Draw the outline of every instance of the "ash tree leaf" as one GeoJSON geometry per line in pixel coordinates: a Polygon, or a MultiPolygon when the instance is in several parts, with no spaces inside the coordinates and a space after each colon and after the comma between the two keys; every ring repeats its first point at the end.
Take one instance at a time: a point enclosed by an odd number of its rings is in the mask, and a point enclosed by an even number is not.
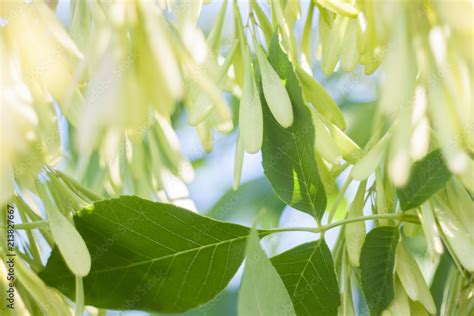
{"type": "Polygon", "coordinates": [[[251,230],[246,250],[246,260],[244,273],[240,290],[239,289],[238,310],[238,315],[243,316],[250,316],[296,315],[293,304],[282,280],[259,244],[259,238],[256,230],[251,230]]]}
{"type": "Polygon", "coordinates": [[[332,255],[324,239],[307,243],[298,246],[272,258],[271,261],[277,270],[285,285],[293,302],[296,311],[298,315],[336,315],[340,304],[340,297],[337,278],[332,255]]]}
{"type": "Polygon", "coordinates": [[[425,158],[415,163],[412,169],[407,185],[402,188],[397,190],[397,192],[402,210],[406,210],[418,207],[419,206],[444,187],[451,177],[451,174],[442,157],[441,151],[437,149],[428,154],[425,158]]]}
{"type": "Polygon", "coordinates": [[[390,304],[394,298],[394,269],[396,249],[399,239],[399,233],[397,228],[393,226],[382,226],[371,230],[367,235],[362,250],[360,259],[361,277],[361,286],[369,308],[371,315],[380,315],[390,304]]]}
{"type": "MultiPolygon", "coordinates": [[[[84,278],[85,304],[100,308],[120,310],[142,310],[156,312],[176,313],[182,312],[207,302],[224,289],[243,261],[249,229],[238,225],[216,221],[173,205],[149,201],[133,196],[124,196],[114,199],[99,201],[75,214],[74,221],[77,229],[82,236],[91,254],[92,266],[89,274],[84,278]]],[[[73,300],[75,293],[74,276],[67,267],[57,248],[55,248],[40,276],[47,285],[57,288],[73,300]]]]}
{"type": "Polygon", "coordinates": [[[288,58],[280,46],[277,36],[274,36],[270,45],[269,54],[269,61],[282,80],[286,82],[286,87],[292,104],[294,116],[294,123],[288,128],[282,127],[274,118],[265,101],[262,92],[260,94],[263,107],[264,125],[264,137],[262,147],[262,162],[265,174],[269,180],[275,192],[282,201],[299,210],[307,213],[320,220],[326,207],[326,194],[319,175],[317,164],[315,160],[314,144],[315,130],[309,109],[305,105],[298,79],[288,58]]]}

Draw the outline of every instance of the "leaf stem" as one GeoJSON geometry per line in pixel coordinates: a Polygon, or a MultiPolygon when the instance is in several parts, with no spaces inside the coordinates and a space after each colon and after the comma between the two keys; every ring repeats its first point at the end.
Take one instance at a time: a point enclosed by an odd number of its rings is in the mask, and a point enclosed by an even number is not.
{"type": "MultiPolygon", "coordinates": [[[[14,224],[14,229],[17,230],[28,230],[40,228],[47,228],[48,226],[48,222],[44,220],[40,220],[40,221],[27,222],[18,224],[14,224]]],[[[2,225],[1,227],[0,225],[0,229],[8,229],[7,226],[2,225]]]]}
{"type": "Polygon", "coordinates": [[[76,302],[75,316],[82,316],[84,311],[84,295],[83,282],[82,277],[76,276],[76,302]]]}
{"type": "Polygon", "coordinates": [[[315,233],[322,233],[328,230],[339,226],[348,224],[349,223],[362,221],[382,219],[391,219],[406,222],[419,223],[416,216],[412,215],[406,215],[402,213],[395,214],[376,214],[351,218],[346,219],[325,225],[320,226],[315,228],[307,227],[288,227],[278,228],[266,230],[260,230],[261,234],[265,235],[273,233],[286,232],[299,231],[315,233]]]}

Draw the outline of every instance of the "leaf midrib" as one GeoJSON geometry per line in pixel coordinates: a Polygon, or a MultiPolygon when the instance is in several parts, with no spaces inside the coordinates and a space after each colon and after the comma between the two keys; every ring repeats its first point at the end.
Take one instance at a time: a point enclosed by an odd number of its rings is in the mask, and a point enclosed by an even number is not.
{"type": "MultiPolygon", "coordinates": [[[[389,274],[387,270],[388,270],[389,266],[387,263],[386,266],[384,273],[383,282],[383,289],[382,293],[385,292],[385,291],[387,287],[387,279],[388,275],[392,275],[392,273],[389,274]]],[[[394,238],[393,234],[390,238],[392,240],[387,250],[387,251],[389,254],[392,249],[392,248],[396,247],[396,246],[398,242],[398,238],[394,238]]],[[[377,297],[377,301],[376,305],[379,305],[383,300],[383,295],[378,295],[377,297]]],[[[388,257],[387,260],[382,260],[385,262],[389,262],[388,257]]],[[[386,237],[382,238],[385,239],[386,237]]],[[[370,248],[375,248],[373,247],[372,247],[370,248]]]]}
{"type": "Polygon", "coordinates": [[[299,148],[295,133],[294,134],[293,132],[292,137],[294,141],[297,154],[299,162],[298,166],[302,174],[302,180],[304,184],[305,190],[311,206],[311,208],[313,212],[313,215],[316,219],[319,216],[310,193],[309,185],[310,183],[311,174],[309,174],[310,178],[308,178],[308,182],[306,182],[306,173],[303,167],[299,148]]]}
{"type": "MultiPolygon", "coordinates": [[[[308,266],[309,266],[310,261],[312,265],[312,260],[315,254],[318,249],[320,250],[320,244],[316,244],[311,253],[299,277],[292,295],[292,299],[294,299],[298,290],[299,284],[301,280],[301,279],[305,278],[304,275],[308,266]]],[[[316,297],[317,301],[324,311],[325,309],[326,311],[326,307],[319,299],[319,298],[314,291],[314,290],[311,286],[311,291],[315,297],[316,297]]],[[[302,304],[305,308],[307,311],[307,307],[303,304],[302,304]]],[[[319,273],[317,273],[318,275],[319,277],[319,273]]]]}
{"type": "MultiPolygon", "coordinates": [[[[247,234],[242,236],[225,240],[220,242],[209,244],[202,246],[185,250],[172,254],[166,255],[161,257],[153,258],[141,261],[135,262],[131,264],[127,265],[113,267],[100,270],[91,271],[88,276],[95,274],[108,272],[123,269],[127,269],[145,264],[153,263],[170,258],[179,257],[177,256],[183,255],[204,249],[212,247],[219,247],[219,246],[227,243],[231,243],[237,240],[248,238],[247,234]]],[[[50,278],[52,280],[59,279],[63,278],[63,276],[54,277],[50,278]]]]}
{"type": "Polygon", "coordinates": [[[432,179],[437,177],[436,175],[439,170],[442,166],[441,162],[435,169],[432,173],[429,174],[426,181],[419,186],[418,190],[414,190],[414,194],[413,194],[411,199],[407,201],[406,207],[409,209],[414,207],[412,206],[418,204],[413,202],[416,201],[420,198],[420,192],[421,192],[430,184],[432,179]]]}
{"type": "MultiPolygon", "coordinates": [[[[302,157],[300,154],[300,148],[297,141],[296,136],[298,133],[298,131],[293,131],[282,130],[290,135],[292,139],[298,159],[298,162],[293,161],[294,165],[299,169],[300,179],[294,176],[290,177],[297,182],[301,180],[304,185],[302,186],[305,192],[306,197],[309,201],[310,206],[314,217],[318,219],[318,212],[311,196],[310,185],[311,173],[308,175],[310,176],[307,180],[306,176],[307,174],[303,166],[302,157]]],[[[281,153],[287,156],[291,161],[291,157],[289,157],[287,152],[283,151],[278,145],[273,146],[281,153]]],[[[281,197],[280,193],[275,190],[273,191],[280,199],[285,200],[281,197]]],[[[273,143],[270,138],[267,139],[272,143],[273,143]]],[[[304,200],[302,196],[302,202],[304,200]]]]}
{"type": "MultiPolygon", "coordinates": [[[[389,273],[388,272],[389,265],[387,263],[384,275],[384,291],[387,287],[387,277],[388,275],[393,276],[393,272],[389,273]]],[[[399,240],[392,237],[392,241],[388,249],[388,253],[390,254],[392,250],[392,248],[396,248],[396,246],[398,241],[399,240]]],[[[382,299],[380,295],[379,297],[381,298],[378,300],[379,304],[381,299],[382,299]]],[[[386,262],[389,262],[389,258],[387,258],[386,262]]],[[[395,249],[393,249],[393,253],[395,254],[395,249]]]]}

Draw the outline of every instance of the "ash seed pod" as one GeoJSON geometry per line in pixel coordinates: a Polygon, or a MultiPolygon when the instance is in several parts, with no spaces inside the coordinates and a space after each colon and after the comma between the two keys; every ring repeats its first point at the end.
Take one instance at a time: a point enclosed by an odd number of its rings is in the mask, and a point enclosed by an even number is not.
{"type": "Polygon", "coordinates": [[[348,22],[349,18],[342,16],[337,16],[329,32],[328,36],[330,40],[326,43],[328,44],[323,47],[322,54],[322,70],[325,75],[330,75],[335,69],[342,51],[343,45],[344,36],[348,22]]]}
{"type": "MultiPolygon", "coordinates": [[[[358,267],[360,263],[360,256],[362,247],[366,236],[365,224],[362,220],[358,222],[350,223],[345,228],[345,233],[346,247],[348,255],[350,261],[353,266],[358,267]]],[[[363,216],[364,199],[366,186],[366,181],[362,181],[360,185],[350,209],[348,214],[348,218],[352,218],[360,216],[363,216]]]]}
{"type": "Polygon", "coordinates": [[[234,169],[233,186],[234,191],[235,189],[236,191],[239,186],[241,177],[243,162],[244,156],[244,151],[241,138],[239,134],[236,146],[236,149],[234,163],[234,169]]]}
{"type": "Polygon", "coordinates": [[[239,118],[240,131],[243,147],[248,153],[255,153],[259,151],[262,145],[263,135],[263,118],[261,102],[254,75],[249,54],[246,59],[245,77],[242,96],[240,101],[239,118]]]}
{"type": "Polygon", "coordinates": [[[358,180],[362,180],[366,179],[369,175],[373,173],[377,166],[378,166],[384,155],[388,146],[390,137],[389,132],[377,142],[377,143],[360,161],[355,164],[351,171],[351,177],[358,180]]]}
{"type": "Polygon", "coordinates": [[[341,64],[343,69],[348,72],[352,71],[356,68],[359,58],[359,51],[357,47],[357,35],[358,27],[356,19],[350,19],[348,23],[345,31],[344,36],[342,47],[341,60],[341,64]]]}
{"type": "Polygon", "coordinates": [[[415,260],[401,242],[397,248],[397,253],[396,270],[402,284],[409,298],[414,301],[418,301],[424,305],[424,306],[430,314],[436,314],[436,307],[427,284],[419,267],[415,260]]]}
{"type": "Polygon", "coordinates": [[[290,127],[293,123],[293,110],[289,96],[283,83],[279,76],[268,61],[262,49],[254,39],[254,45],[261,73],[263,90],[265,98],[272,114],[280,125],[286,128],[290,127]]]}
{"type": "Polygon", "coordinates": [[[464,226],[461,220],[453,212],[441,199],[437,198],[435,203],[434,212],[438,221],[438,223],[446,239],[453,251],[452,255],[456,255],[462,265],[470,272],[474,272],[474,256],[472,256],[472,249],[474,249],[474,241],[472,237],[464,226]]]}
{"type": "Polygon", "coordinates": [[[91,257],[88,249],[82,237],[71,222],[64,216],[56,206],[52,205],[51,201],[46,190],[42,184],[37,183],[37,189],[42,200],[48,217],[48,223],[50,227],[53,238],[67,266],[76,276],[83,277],[87,275],[91,268],[91,257]]]}

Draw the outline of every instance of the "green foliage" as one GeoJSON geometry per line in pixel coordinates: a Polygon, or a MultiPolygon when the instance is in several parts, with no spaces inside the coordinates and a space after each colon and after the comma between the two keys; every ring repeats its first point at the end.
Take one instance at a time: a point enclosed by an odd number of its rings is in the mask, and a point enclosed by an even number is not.
{"type": "Polygon", "coordinates": [[[276,256],[271,259],[272,264],[274,265],[283,281],[293,302],[297,315],[337,315],[337,311],[340,304],[338,282],[334,267],[334,264],[331,252],[324,239],[303,244],[276,256]]]}
{"type": "MultiPolygon", "coordinates": [[[[472,6],[469,1],[432,1],[296,0],[248,1],[221,1],[218,11],[211,8],[218,1],[72,1],[70,28],[65,28],[54,12],[58,1],[10,1],[2,2],[0,47],[1,89],[7,92],[1,101],[0,222],[0,251],[0,300],[4,302],[11,281],[15,288],[16,310],[0,305],[0,314],[29,315],[105,315],[108,309],[172,313],[252,316],[257,315],[474,315],[474,231],[472,226],[474,154],[472,103],[472,6]],[[203,171],[230,147],[220,141],[235,140],[234,185],[202,217],[193,201],[196,187],[190,184],[194,176],[206,177],[203,171]],[[317,233],[319,239],[278,254],[282,241],[269,234],[289,232],[317,233]],[[263,170],[239,187],[244,160],[261,151],[263,170]],[[291,227],[286,215],[294,208],[316,218],[316,226],[291,227]],[[10,279],[11,268],[6,260],[15,254],[15,280],[10,279]],[[237,278],[226,287],[241,266],[244,270],[239,291],[237,278]],[[196,132],[200,145],[187,135],[190,128],[196,132]],[[339,226],[337,238],[325,232],[339,226]],[[43,258],[52,249],[45,267],[43,258]]],[[[205,191],[221,190],[208,182],[205,191]]]]}
{"type": "Polygon", "coordinates": [[[406,210],[418,207],[424,202],[444,187],[451,177],[451,174],[444,161],[440,150],[435,150],[430,153],[422,160],[414,164],[408,183],[405,187],[401,188],[397,192],[402,210],[406,210]]]}
{"type": "Polygon", "coordinates": [[[278,40],[278,36],[274,36],[270,45],[269,60],[282,80],[286,81],[286,88],[291,100],[295,119],[293,125],[288,128],[282,127],[274,118],[261,95],[264,117],[264,137],[262,149],[262,162],[265,174],[269,180],[278,196],[287,204],[311,215],[318,219],[322,218],[326,205],[326,195],[319,174],[314,152],[314,128],[310,113],[304,102],[298,80],[290,62],[281,48],[278,40]]]}
{"type": "Polygon", "coordinates": [[[389,226],[382,226],[374,229],[367,234],[362,250],[360,259],[361,279],[361,284],[371,315],[380,315],[389,305],[394,297],[394,276],[395,254],[399,239],[398,227],[389,226]]]}
{"type": "MultiPolygon", "coordinates": [[[[85,300],[86,304],[109,309],[136,309],[160,312],[180,312],[207,302],[223,289],[235,273],[243,260],[248,229],[238,225],[213,220],[172,205],[153,202],[130,196],[124,196],[120,198],[100,201],[81,211],[74,218],[76,227],[84,239],[93,259],[90,273],[84,278],[85,300]]],[[[59,289],[69,297],[74,298],[74,277],[68,269],[56,247],[40,276],[48,285],[59,289]]]]}

